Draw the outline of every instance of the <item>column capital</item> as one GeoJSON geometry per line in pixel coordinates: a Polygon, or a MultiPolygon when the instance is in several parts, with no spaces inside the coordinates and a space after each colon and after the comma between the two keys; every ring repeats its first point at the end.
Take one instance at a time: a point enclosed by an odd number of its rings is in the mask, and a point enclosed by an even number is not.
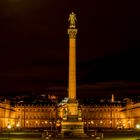
{"type": "Polygon", "coordinates": [[[76,39],[77,31],[77,29],[68,29],[69,38],[72,39],[76,39]]]}

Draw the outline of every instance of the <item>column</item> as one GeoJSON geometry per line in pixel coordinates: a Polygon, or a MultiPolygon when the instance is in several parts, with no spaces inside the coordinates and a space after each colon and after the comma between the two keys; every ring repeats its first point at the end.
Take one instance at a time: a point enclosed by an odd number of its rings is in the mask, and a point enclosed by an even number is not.
{"type": "Polygon", "coordinates": [[[76,100],[76,39],[77,29],[68,29],[69,39],[69,84],[68,95],[70,100],[76,100]]]}

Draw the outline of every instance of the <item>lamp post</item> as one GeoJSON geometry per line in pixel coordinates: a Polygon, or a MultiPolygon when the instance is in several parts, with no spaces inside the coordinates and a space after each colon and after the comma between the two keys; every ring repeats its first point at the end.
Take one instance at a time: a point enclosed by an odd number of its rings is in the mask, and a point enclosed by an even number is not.
{"type": "Polygon", "coordinates": [[[95,121],[91,120],[91,126],[93,129],[94,122],[95,121]]]}
{"type": "Polygon", "coordinates": [[[110,124],[111,130],[112,128],[112,121],[111,119],[110,124]]]}
{"type": "MultiPolygon", "coordinates": [[[[140,130],[140,124],[137,124],[136,127],[137,130],[140,130]]],[[[139,131],[138,133],[138,140],[139,140],[139,131]]]]}
{"type": "Polygon", "coordinates": [[[25,101],[24,103],[24,131],[25,129],[25,101]]]}
{"type": "Polygon", "coordinates": [[[87,129],[87,133],[88,131],[88,119],[86,122],[87,127],[86,125],[87,129]]]}
{"type": "Polygon", "coordinates": [[[52,132],[52,110],[50,110],[50,123],[49,121],[51,130],[52,132]]]}
{"type": "Polygon", "coordinates": [[[8,139],[10,139],[10,133],[11,125],[9,124],[7,125],[8,131],[8,139]]]}
{"type": "Polygon", "coordinates": [[[18,131],[20,126],[19,122],[16,124],[17,129],[18,131]]]}
{"type": "Polygon", "coordinates": [[[102,119],[100,122],[100,127],[102,128],[103,123],[102,119]]]}
{"type": "Polygon", "coordinates": [[[110,118],[111,118],[110,121],[110,126],[112,130],[112,105],[111,103],[111,107],[110,118]]]}
{"type": "Polygon", "coordinates": [[[131,121],[128,121],[128,126],[130,130],[131,121]]]}
{"type": "Polygon", "coordinates": [[[118,128],[118,124],[119,124],[117,120],[116,124],[116,128],[118,128]]]}

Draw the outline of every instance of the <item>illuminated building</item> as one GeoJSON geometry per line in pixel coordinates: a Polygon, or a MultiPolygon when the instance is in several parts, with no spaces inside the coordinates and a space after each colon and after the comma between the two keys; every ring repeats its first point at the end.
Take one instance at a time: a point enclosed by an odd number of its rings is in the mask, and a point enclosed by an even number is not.
{"type": "Polygon", "coordinates": [[[17,121],[20,126],[20,127],[25,128],[38,128],[43,127],[41,128],[46,127],[52,127],[52,125],[54,126],[53,122],[54,123],[55,123],[57,118],[56,114],[56,110],[54,106],[45,105],[41,104],[17,104],[15,107],[17,121]]]}
{"type": "Polygon", "coordinates": [[[16,116],[15,118],[16,111],[15,113],[14,107],[13,107],[7,102],[1,102],[0,105],[0,128],[7,128],[8,126],[11,127],[15,127],[15,123],[16,119],[15,121],[16,116]]]}
{"type": "MultiPolygon", "coordinates": [[[[61,124],[60,120],[61,121],[63,117],[62,115],[63,113],[61,112],[65,106],[65,103],[61,108],[59,111],[59,107],[40,104],[18,104],[13,107],[8,103],[4,102],[0,104],[0,128],[7,128],[8,126],[9,125],[14,128],[18,127],[23,128],[48,128],[57,129],[52,127],[60,126],[61,124]]],[[[140,124],[140,103],[130,103],[123,107],[119,104],[112,103],[110,104],[100,104],[91,106],[85,105],[87,106],[81,105],[80,106],[82,113],[82,119],[84,123],[84,128],[87,129],[95,129],[100,127],[103,128],[123,129],[128,128],[136,128],[136,125],[140,124]]]]}
{"type": "Polygon", "coordinates": [[[82,112],[82,117],[84,121],[84,125],[85,125],[84,127],[88,129],[89,128],[118,128],[122,127],[123,129],[123,124],[125,124],[125,114],[126,113],[122,112],[122,106],[121,106],[118,104],[114,105],[116,104],[103,104],[105,105],[101,104],[102,105],[98,104],[100,105],[88,106],[82,106],[81,104],[82,112]]]}

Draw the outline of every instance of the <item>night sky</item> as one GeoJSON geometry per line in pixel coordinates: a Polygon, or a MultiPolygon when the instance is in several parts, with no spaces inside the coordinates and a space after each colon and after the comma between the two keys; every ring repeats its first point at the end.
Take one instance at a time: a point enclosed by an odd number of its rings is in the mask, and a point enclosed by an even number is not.
{"type": "Polygon", "coordinates": [[[108,92],[125,93],[140,93],[140,70],[139,66],[140,62],[140,13],[139,2],[124,0],[119,1],[109,0],[105,0],[101,1],[97,0],[89,0],[85,1],[79,0],[0,0],[0,94],[12,94],[17,92],[43,90],[51,89],[55,90],[62,89],[67,89],[68,83],[68,56],[69,46],[67,30],[69,26],[68,19],[69,15],[72,11],[76,13],[77,17],[77,21],[76,26],[78,30],[77,39],[77,82],[77,90],[82,93],[90,92],[88,93],[93,94],[108,92]]]}

